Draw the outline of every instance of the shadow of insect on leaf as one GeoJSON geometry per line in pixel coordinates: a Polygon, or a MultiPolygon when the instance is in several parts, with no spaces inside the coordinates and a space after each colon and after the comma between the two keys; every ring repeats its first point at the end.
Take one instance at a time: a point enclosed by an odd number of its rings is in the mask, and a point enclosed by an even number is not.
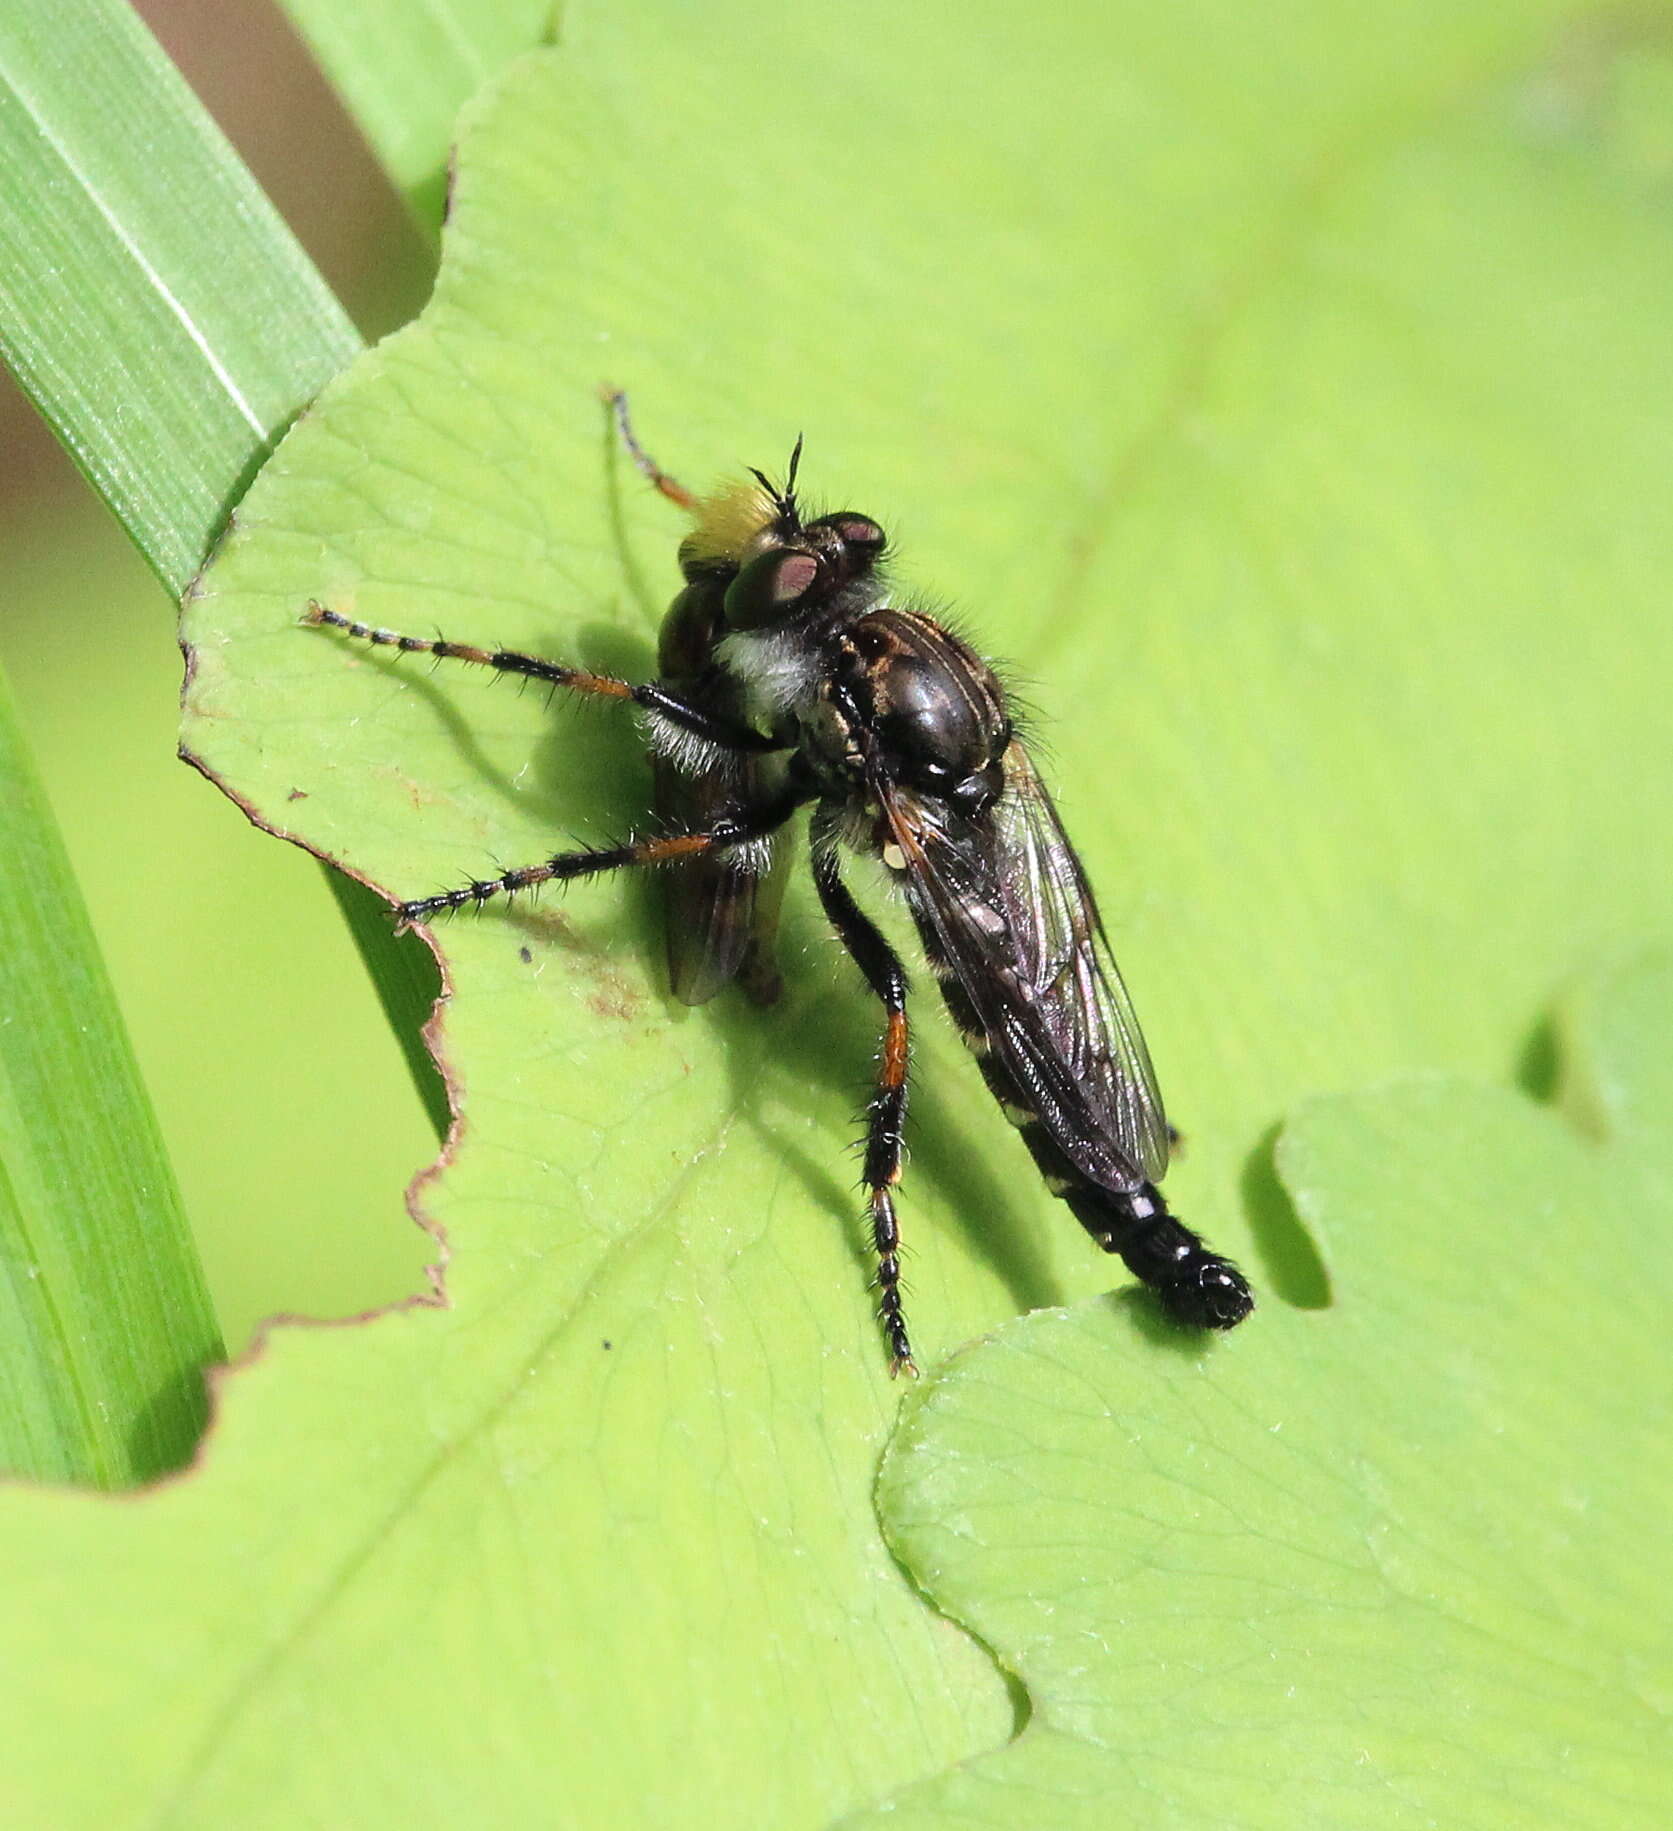
{"type": "Polygon", "coordinates": [[[1529,1033],[1517,1058],[1514,1075],[1515,1083],[1531,1098],[1543,1104],[1555,1104],[1560,1088],[1560,1053],[1557,1022],[1553,1016],[1546,1014],[1539,1019],[1529,1033]]]}
{"type": "MultiPolygon", "coordinates": [[[[570,697],[555,698],[539,683],[475,671],[482,696],[461,693],[457,672],[443,676],[422,665],[423,658],[376,649],[355,651],[357,665],[373,668],[427,702],[482,785],[524,815],[550,821],[556,834],[566,821],[589,827],[629,826],[642,821],[650,800],[650,775],[642,734],[617,708],[570,697]],[[531,693],[550,705],[539,736],[530,747],[525,761],[509,772],[489,756],[478,733],[485,696],[506,691],[531,693]]],[[[533,642],[531,653],[561,654],[573,650],[586,653],[595,666],[644,671],[650,653],[646,644],[611,624],[596,623],[566,640],[556,635],[533,642]]]]}
{"type": "MultiPolygon", "coordinates": [[[[734,1109],[795,1175],[810,1200],[842,1225],[854,1262],[869,1278],[875,1264],[865,1225],[856,1157],[854,1182],[845,1185],[825,1148],[816,1155],[801,1148],[792,1131],[766,1117],[767,1105],[789,1103],[819,1121],[823,1132],[852,1118],[869,1089],[878,1038],[867,1001],[843,979],[827,985],[820,974],[812,913],[791,909],[786,915],[786,993],[779,1004],[765,1011],[723,994],[704,1009],[723,1035],[734,1109]]],[[[1000,1177],[958,1124],[951,1096],[921,1077],[915,1085],[908,1120],[911,1155],[906,1188],[935,1189],[948,1200],[969,1251],[999,1279],[1018,1310],[1048,1307],[1067,1300],[1043,1249],[1040,1217],[1025,1212],[1018,1199],[1034,1187],[1020,1166],[1013,1184],[1000,1177]]],[[[863,1135],[863,1123],[857,1117],[848,1128],[856,1153],[863,1135]]],[[[912,1221],[906,1220],[907,1248],[914,1244],[912,1221]]]]}
{"type": "Polygon", "coordinates": [[[1217,1337],[1183,1327],[1167,1316],[1154,1294],[1143,1286],[1131,1285],[1106,1293],[1101,1301],[1103,1307],[1135,1332],[1148,1347],[1177,1354],[1190,1361],[1198,1361],[1215,1347],[1217,1337]]]}

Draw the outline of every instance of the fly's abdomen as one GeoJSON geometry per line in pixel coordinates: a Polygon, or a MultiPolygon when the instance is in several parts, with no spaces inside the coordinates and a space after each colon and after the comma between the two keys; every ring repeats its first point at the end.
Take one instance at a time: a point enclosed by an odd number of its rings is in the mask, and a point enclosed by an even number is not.
{"type": "Polygon", "coordinates": [[[1169,1316],[1186,1327],[1228,1329],[1242,1321],[1254,1307],[1251,1289],[1236,1266],[1213,1251],[1170,1212],[1159,1190],[1136,1169],[1119,1169],[1104,1140],[1059,1140],[1039,1115],[1043,1101],[1004,1060],[960,981],[944,964],[932,933],[922,935],[952,1023],[975,1057],[990,1092],[1027,1147],[1048,1190],[1062,1200],[1103,1251],[1120,1255],[1131,1273],[1156,1291],[1169,1316]],[[1074,1162],[1073,1156],[1111,1165],[1096,1179],[1074,1162]]]}

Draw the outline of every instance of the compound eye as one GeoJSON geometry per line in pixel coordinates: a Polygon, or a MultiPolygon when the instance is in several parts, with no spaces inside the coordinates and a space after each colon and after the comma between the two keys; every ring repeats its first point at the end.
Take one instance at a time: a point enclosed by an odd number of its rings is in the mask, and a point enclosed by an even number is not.
{"type": "Polygon", "coordinates": [[[858,547],[859,553],[881,553],[884,546],[884,533],[870,515],[833,515],[830,522],[849,547],[858,547]]]}
{"type": "Polygon", "coordinates": [[[859,556],[874,558],[881,553],[886,543],[884,531],[876,522],[862,515],[844,512],[824,518],[843,543],[859,556]]]}
{"type": "Polygon", "coordinates": [[[887,543],[883,529],[873,519],[855,512],[844,511],[823,516],[808,525],[807,532],[818,544],[828,544],[837,558],[837,564],[851,575],[865,573],[882,555],[887,543]]]}
{"type": "Polygon", "coordinates": [[[821,564],[815,555],[799,550],[775,549],[757,557],[743,567],[726,592],[724,602],[726,621],[732,629],[748,629],[771,623],[789,612],[818,582],[821,564]]]}

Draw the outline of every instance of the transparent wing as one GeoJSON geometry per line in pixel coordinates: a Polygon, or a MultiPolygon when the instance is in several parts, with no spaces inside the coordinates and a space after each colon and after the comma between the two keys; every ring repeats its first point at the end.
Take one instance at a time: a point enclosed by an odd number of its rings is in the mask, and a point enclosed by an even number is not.
{"type": "Polygon", "coordinates": [[[908,899],[927,947],[952,972],[1020,1103],[1035,1114],[1073,1165],[1100,1186],[1128,1192],[1142,1180],[1160,1181],[1169,1160],[1169,1130],[1149,1054],[1107,941],[1092,893],[1048,794],[1020,743],[1013,743],[1005,757],[1006,790],[987,818],[971,822],[898,791],[883,802],[905,862],[908,899]]]}
{"type": "MultiPolygon", "coordinates": [[[[675,996],[688,1005],[703,1004],[736,978],[757,1002],[770,1002],[777,990],[772,945],[784,875],[779,860],[768,877],[743,869],[723,856],[695,858],[666,868],[663,874],[669,969],[675,996]]],[[[655,806],[666,831],[692,830],[707,824],[727,803],[758,788],[759,764],[747,763],[741,771],[683,773],[661,757],[655,763],[655,806]]]]}

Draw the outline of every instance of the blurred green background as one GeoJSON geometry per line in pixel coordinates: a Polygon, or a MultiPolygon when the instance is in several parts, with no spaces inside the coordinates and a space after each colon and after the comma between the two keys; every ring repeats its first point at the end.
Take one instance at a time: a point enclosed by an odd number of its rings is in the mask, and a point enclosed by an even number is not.
{"type": "MultiPolygon", "coordinates": [[[[433,1243],[406,1216],[397,1193],[434,1152],[433,1133],[317,864],[265,835],[175,755],[180,663],[173,605],[10,381],[0,370],[0,537],[9,589],[0,618],[0,662],[9,673],[172,1157],[230,1354],[239,1353],[265,1315],[348,1315],[421,1290],[433,1243]]],[[[429,256],[383,177],[284,20],[262,0],[221,8],[206,0],[143,0],[138,9],[246,159],[368,338],[393,328],[415,312],[429,283],[429,256]]]]}

